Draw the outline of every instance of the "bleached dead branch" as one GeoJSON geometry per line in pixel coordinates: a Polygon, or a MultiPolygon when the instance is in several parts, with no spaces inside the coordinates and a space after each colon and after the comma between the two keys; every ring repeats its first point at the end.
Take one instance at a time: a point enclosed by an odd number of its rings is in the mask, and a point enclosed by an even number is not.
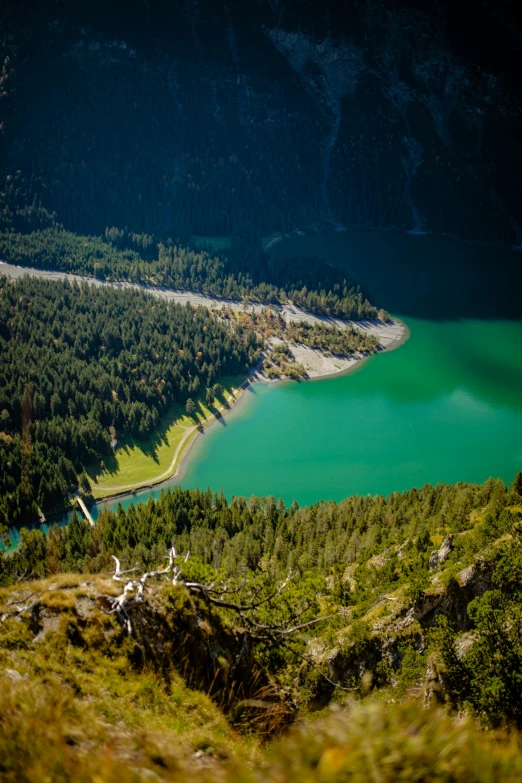
{"type": "Polygon", "coordinates": [[[284,592],[292,578],[291,571],[283,581],[268,593],[262,594],[264,588],[259,588],[247,601],[235,602],[229,597],[240,592],[245,586],[244,582],[239,586],[225,582],[217,584],[213,582],[208,584],[184,579],[183,567],[189,559],[190,552],[183,557],[178,556],[174,546],[168,551],[168,563],[165,568],[144,573],[138,580],[127,580],[122,577],[137,568],[122,571],[119,559],[113,556],[115,564],[114,580],[125,583],[122,593],[115,598],[110,598],[111,611],[117,615],[128,634],[132,635],[132,626],[129,614],[130,609],[144,601],[147,583],[153,579],[165,577],[174,585],[183,585],[192,595],[200,597],[210,605],[233,612],[240,620],[246,636],[257,641],[274,642],[322,621],[325,617],[316,618],[300,624],[297,619],[308,609],[308,604],[295,608],[290,617],[278,622],[268,624],[258,615],[258,610],[276,600],[284,592]]]}

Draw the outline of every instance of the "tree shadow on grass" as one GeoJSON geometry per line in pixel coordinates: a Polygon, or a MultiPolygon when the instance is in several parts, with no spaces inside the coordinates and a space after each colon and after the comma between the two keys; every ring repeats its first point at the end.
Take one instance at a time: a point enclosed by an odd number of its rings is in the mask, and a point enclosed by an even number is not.
{"type": "Polygon", "coordinates": [[[141,451],[144,456],[152,460],[159,466],[159,448],[169,444],[167,432],[174,423],[182,427],[190,427],[207,419],[209,409],[217,421],[226,428],[226,420],[218,408],[230,409],[236,398],[229,400],[226,395],[231,393],[242,381],[241,376],[234,376],[226,379],[213,405],[206,410],[203,406],[204,397],[202,392],[194,401],[196,408],[195,413],[191,416],[186,414],[184,406],[174,405],[160,423],[157,429],[146,438],[140,439],[129,434],[122,437],[114,454],[107,455],[95,464],[87,466],[87,473],[93,481],[102,483],[108,479],[114,479],[119,473],[121,466],[118,456],[124,453],[129,454],[134,450],[141,451]]]}
{"type": "MultiPolygon", "coordinates": [[[[216,406],[220,404],[217,398],[211,406],[207,405],[206,407],[215,418],[215,420],[222,424],[223,426],[227,426],[224,418],[216,406]]],[[[202,402],[200,400],[197,404],[197,414],[201,422],[205,421],[207,419],[208,415],[203,406],[202,402]]]]}
{"type": "Polygon", "coordinates": [[[118,456],[124,453],[129,454],[134,450],[141,451],[144,456],[152,460],[159,466],[159,459],[158,452],[161,446],[168,446],[167,432],[174,422],[182,418],[181,411],[176,410],[165,417],[155,431],[146,438],[142,439],[128,434],[119,439],[115,453],[102,457],[99,463],[88,466],[87,471],[90,477],[97,482],[102,479],[116,476],[120,469],[120,463],[118,456]]]}

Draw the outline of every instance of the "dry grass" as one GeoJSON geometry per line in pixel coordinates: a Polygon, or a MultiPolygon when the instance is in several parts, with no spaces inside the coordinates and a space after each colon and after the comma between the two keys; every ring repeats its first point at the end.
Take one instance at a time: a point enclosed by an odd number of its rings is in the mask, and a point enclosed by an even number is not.
{"type": "Polygon", "coordinates": [[[397,705],[371,701],[360,704],[354,704],[319,722],[300,727],[274,749],[266,761],[266,780],[275,783],[289,783],[294,780],[304,783],[395,783],[401,781],[412,783],[493,783],[497,781],[514,783],[522,778],[522,755],[518,736],[480,732],[467,722],[454,720],[441,711],[423,709],[417,702],[397,705]]]}
{"type": "MultiPolygon", "coordinates": [[[[451,719],[442,712],[423,710],[418,704],[388,705],[378,702],[354,704],[312,724],[300,726],[261,757],[258,748],[238,738],[235,747],[229,729],[228,744],[221,739],[227,731],[218,715],[208,723],[207,704],[176,686],[167,697],[161,684],[151,675],[143,675],[126,691],[125,705],[115,714],[100,713],[96,698],[80,700],[71,688],[52,681],[3,681],[0,697],[0,774],[4,783],[39,783],[43,781],[70,783],[124,783],[132,781],[167,781],[212,783],[373,783],[425,783],[517,783],[522,777],[522,758],[518,736],[480,732],[467,722],[451,719]],[[181,714],[191,710],[190,727],[185,725],[181,714]]],[[[108,681],[106,700],[120,696],[112,691],[114,682],[108,681]]]]}
{"type": "Polygon", "coordinates": [[[223,778],[228,760],[254,758],[259,754],[260,741],[237,733],[207,694],[187,687],[182,676],[172,669],[164,675],[144,664],[136,643],[124,635],[116,618],[98,608],[95,597],[119,590],[109,577],[59,575],[51,579],[16,585],[2,591],[2,609],[12,611],[28,607],[27,611],[5,619],[0,625],[0,778],[1,782],[38,781],[104,781],[178,780],[181,769],[212,769],[212,780],[223,778]]]}
{"type": "MultiPolygon", "coordinates": [[[[110,578],[60,575],[52,579],[15,586],[0,591],[3,608],[39,602],[38,609],[0,622],[0,780],[4,783],[120,783],[150,781],[189,783],[390,783],[404,781],[410,783],[515,783],[522,779],[522,753],[518,733],[480,732],[471,722],[453,719],[441,711],[424,709],[419,701],[392,705],[370,698],[361,703],[348,702],[320,720],[295,727],[286,737],[267,748],[253,735],[235,730],[209,695],[189,688],[174,667],[164,674],[143,662],[142,652],[134,640],[123,635],[115,617],[98,610],[94,598],[112,586],[110,578]],[[88,604],[89,614],[82,620],[80,607],[88,604]],[[52,631],[40,632],[51,617],[52,631]]],[[[236,711],[261,715],[264,723],[265,696],[261,691],[257,697],[238,702],[236,711]]]]}
{"type": "MultiPolygon", "coordinates": [[[[133,725],[124,720],[111,721],[111,716],[99,712],[96,705],[78,699],[71,688],[48,680],[44,682],[2,682],[0,729],[0,777],[4,783],[40,783],[44,781],[79,783],[120,783],[124,781],[176,780],[185,779],[204,761],[214,780],[224,779],[223,759],[229,754],[223,751],[220,758],[209,752],[213,741],[196,727],[190,735],[180,731],[179,720],[170,726],[167,717],[163,731],[148,725],[151,712],[158,711],[166,697],[153,681],[142,681],[134,690],[134,712],[142,711],[142,719],[133,725]]],[[[194,714],[199,715],[196,704],[194,714]]]]}

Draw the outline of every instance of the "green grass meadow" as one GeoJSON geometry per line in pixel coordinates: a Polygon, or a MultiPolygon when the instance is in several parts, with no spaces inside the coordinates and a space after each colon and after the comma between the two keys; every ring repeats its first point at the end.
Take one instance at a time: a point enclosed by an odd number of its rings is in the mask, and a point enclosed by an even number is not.
{"type": "Polygon", "coordinates": [[[183,406],[179,405],[173,406],[156,431],[148,439],[140,440],[129,435],[119,440],[116,452],[99,463],[87,467],[87,471],[92,487],[93,497],[98,498],[111,493],[113,488],[130,485],[137,486],[155,481],[171,467],[169,475],[174,473],[188,447],[198,432],[193,429],[197,423],[203,424],[213,417],[226,411],[230,406],[234,392],[244,380],[244,376],[227,376],[219,379],[223,390],[216,400],[216,405],[209,407],[205,401],[205,390],[195,399],[196,411],[192,416],[187,415],[183,406]],[[171,465],[176,450],[185,437],[183,444],[175,464],[171,465]]]}

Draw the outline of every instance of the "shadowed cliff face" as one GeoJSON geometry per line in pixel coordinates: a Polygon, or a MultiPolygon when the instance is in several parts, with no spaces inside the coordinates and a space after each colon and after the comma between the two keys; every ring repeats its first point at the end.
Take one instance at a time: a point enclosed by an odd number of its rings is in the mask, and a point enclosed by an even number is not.
{"type": "Polygon", "coordinates": [[[97,233],[112,225],[160,235],[230,234],[248,227],[261,235],[280,229],[353,225],[444,233],[473,241],[521,242],[520,188],[522,179],[521,108],[516,85],[522,37],[506,6],[486,0],[464,13],[447,0],[439,2],[312,2],[308,0],[185,0],[169,4],[154,2],[12,2],[4,9],[2,48],[3,75],[2,179],[9,178],[3,188],[17,227],[38,226],[51,218],[27,213],[27,205],[38,203],[70,228],[97,233]]]}

